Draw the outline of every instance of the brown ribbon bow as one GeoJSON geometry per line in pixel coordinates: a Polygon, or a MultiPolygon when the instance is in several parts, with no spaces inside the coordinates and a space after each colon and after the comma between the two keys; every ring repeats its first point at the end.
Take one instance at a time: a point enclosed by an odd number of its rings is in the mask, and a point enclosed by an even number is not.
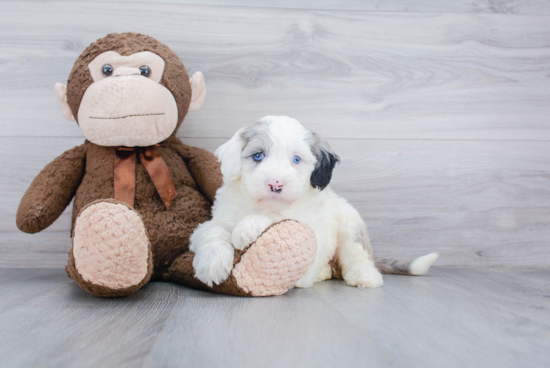
{"type": "Polygon", "coordinates": [[[165,162],[160,155],[156,147],[157,146],[129,148],[131,147],[118,147],[115,151],[114,182],[114,195],[115,199],[127,203],[133,207],[134,203],[136,182],[135,175],[136,155],[139,153],[140,160],[151,178],[156,189],[165,205],[167,210],[170,208],[171,202],[176,195],[175,185],[165,162]]]}

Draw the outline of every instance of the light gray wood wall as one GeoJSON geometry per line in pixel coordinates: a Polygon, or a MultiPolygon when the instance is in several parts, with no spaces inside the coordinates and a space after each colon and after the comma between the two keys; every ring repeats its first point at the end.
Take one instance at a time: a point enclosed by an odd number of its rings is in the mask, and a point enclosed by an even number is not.
{"type": "Polygon", "coordinates": [[[332,187],[358,208],[369,226],[375,254],[403,259],[433,251],[441,252],[440,265],[550,265],[550,2],[544,1],[304,1],[260,2],[210,0],[202,5],[189,1],[154,4],[149,2],[1,1],[0,30],[0,267],[63,267],[69,246],[70,208],[47,230],[37,235],[20,234],[15,225],[15,215],[20,198],[36,174],[58,154],[84,141],[77,124],[64,120],[55,101],[54,82],[65,82],[76,57],[92,42],[110,32],[134,31],[148,34],[169,45],[181,57],[190,72],[203,71],[209,94],[201,111],[188,114],[179,135],[186,143],[213,150],[240,128],[270,113],[293,116],[311,129],[325,136],[343,160],[336,170],[332,187]]]}

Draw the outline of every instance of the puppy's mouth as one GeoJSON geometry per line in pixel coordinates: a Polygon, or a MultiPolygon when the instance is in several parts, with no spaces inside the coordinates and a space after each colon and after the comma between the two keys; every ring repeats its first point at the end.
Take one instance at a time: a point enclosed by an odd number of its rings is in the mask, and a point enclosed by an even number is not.
{"type": "Polygon", "coordinates": [[[280,192],[282,191],[280,189],[278,192],[274,191],[270,193],[269,193],[262,198],[258,200],[257,199],[257,203],[268,202],[274,202],[283,203],[289,205],[293,203],[293,201],[290,201],[285,198],[280,192]]]}

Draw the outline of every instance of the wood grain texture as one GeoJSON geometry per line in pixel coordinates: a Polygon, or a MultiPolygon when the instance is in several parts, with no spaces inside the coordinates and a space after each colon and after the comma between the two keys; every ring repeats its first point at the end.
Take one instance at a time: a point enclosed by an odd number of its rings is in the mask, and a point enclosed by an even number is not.
{"type": "Polygon", "coordinates": [[[146,8],[130,3],[60,2],[4,2],[0,21],[0,59],[0,118],[3,136],[82,136],[75,124],[64,121],[55,102],[53,83],[66,80],[76,57],[93,41],[109,32],[135,31],[149,34],[168,44],[180,56],[190,71],[202,70],[206,78],[208,95],[202,110],[189,115],[181,134],[190,137],[228,137],[240,127],[269,114],[283,114],[296,117],[315,130],[324,130],[328,136],[335,138],[424,139],[512,139],[549,140],[550,90],[550,17],[489,14],[372,13],[349,11],[323,11],[160,4],[146,8]]]}
{"type": "MultiPolygon", "coordinates": [[[[0,349],[0,365],[12,367],[44,366],[55,367],[79,366],[94,367],[136,367],[145,357],[156,339],[156,335],[164,326],[163,320],[167,317],[175,302],[174,294],[178,294],[178,289],[169,284],[159,283],[143,289],[127,298],[111,299],[93,297],[82,290],[62,271],[58,271],[56,280],[49,279],[50,283],[55,282],[53,290],[35,297],[1,313],[0,318],[3,333],[0,339],[4,345],[0,349]]],[[[20,288],[26,289],[44,281],[38,269],[35,278],[12,282],[20,288]]]]}
{"type": "Polygon", "coordinates": [[[436,250],[442,253],[439,265],[550,265],[550,173],[549,169],[550,107],[550,16],[545,16],[546,1],[378,2],[341,1],[256,3],[212,0],[213,6],[186,4],[147,4],[70,1],[60,2],[2,1],[0,25],[0,157],[0,267],[64,267],[69,244],[70,208],[44,233],[33,235],[19,233],[15,226],[15,215],[20,198],[36,174],[55,157],[84,140],[78,125],[63,119],[55,101],[54,82],[65,81],[76,58],[88,44],[110,32],[136,31],[152,35],[172,47],[191,71],[202,70],[209,90],[202,111],[190,113],[178,135],[189,144],[213,150],[237,130],[268,114],[285,114],[299,119],[309,128],[325,136],[343,159],[331,185],[358,209],[367,223],[377,255],[405,259],[436,250]],[[374,5],[383,12],[369,12],[374,5]]]}
{"type": "Polygon", "coordinates": [[[344,287],[335,282],[315,284],[315,289],[334,307],[368,335],[376,335],[378,340],[387,341],[392,354],[407,362],[407,366],[483,367],[546,366],[550,360],[550,354],[547,348],[550,341],[550,302],[546,296],[548,289],[540,283],[532,285],[533,279],[548,283],[550,272],[548,268],[539,270],[497,269],[489,270],[467,269],[437,269],[426,278],[386,277],[385,287],[366,293],[344,287]]]}
{"type": "Polygon", "coordinates": [[[173,310],[173,317],[177,316],[179,323],[171,325],[160,333],[144,366],[157,366],[160,360],[168,366],[196,366],[215,367],[220,366],[251,367],[266,367],[270,366],[287,367],[352,366],[358,362],[366,365],[379,367],[391,365],[392,357],[384,353],[386,348],[377,342],[374,336],[365,334],[356,328],[353,323],[339,314],[312,289],[300,290],[296,289],[279,298],[252,298],[222,297],[203,292],[188,292],[186,298],[180,301],[173,310]]]}
{"type": "Polygon", "coordinates": [[[150,283],[132,296],[116,299],[96,298],[85,293],[60,270],[0,270],[0,293],[0,365],[8,367],[63,367],[67,366],[90,367],[291,367],[367,366],[384,367],[546,367],[550,357],[550,301],[548,297],[549,269],[523,268],[467,268],[461,269],[436,267],[424,278],[388,275],[382,288],[372,290],[347,287],[340,281],[317,282],[312,289],[295,289],[280,297],[258,298],[240,298],[197,291],[166,283],[150,283]]]}
{"type": "MultiPolygon", "coordinates": [[[[441,252],[440,265],[548,265],[550,261],[550,225],[550,177],[547,172],[550,165],[550,142],[480,141],[449,141],[427,140],[400,141],[331,139],[330,144],[343,161],[335,170],[331,187],[359,210],[368,227],[375,252],[379,256],[408,259],[434,251],[441,252]]],[[[4,181],[0,183],[1,202],[0,230],[4,235],[0,242],[0,267],[64,267],[70,245],[70,208],[44,233],[30,235],[17,232],[14,219],[20,198],[37,173],[57,155],[81,142],[78,138],[28,138],[0,138],[0,153],[9,162],[0,173],[4,181]],[[2,152],[8,141],[16,143],[11,151],[2,152]],[[30,144],[41,148],[37,152],[25,150],[30,144]]],[[[225,140],[186,138],[185,143],[213,150],[225,140]]]]}
{"type": "MultiPolygon", "coordinates": [[[[373,1],[357,0],[280,0],[274,1],[268,0],[154,0],[117,0],[118,2],[165,3],[192,5],[204,5],[275,8],[318,10],[343,10],[389,12],[425,12],[448,13],[484,13],[550,15],[550,3],[543,0],[394,0],[390,1],[378,0],[373,1]]],[[[109,0],[87,0],[91,1],[111,1],[109,0]]]]}
{"type": "Polygon", "coordinates": [[[0,313],[16,307],[34,298],[41,296],[42,294],[50,292],[54,288],[59,287],[62,282],[66,280],[60,269],[53,270],[41,269],[23,269],[19,270],[9,269],[0,269],[0,295],[2,295],[2,301],[0,304],[0,313]]]}

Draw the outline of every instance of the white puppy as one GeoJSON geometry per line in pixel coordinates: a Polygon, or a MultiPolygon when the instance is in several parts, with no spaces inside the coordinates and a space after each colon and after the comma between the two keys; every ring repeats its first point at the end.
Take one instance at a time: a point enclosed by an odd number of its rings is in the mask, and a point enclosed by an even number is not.
{"type": "Polygon", "coordinates": [[[344,199],[340,197],[328,187],[334,167],[339,159],[323,139],[305,128],[296,120],[285,116],[267,116],[254,125],[241,129],[226,143],[215,152],[221,162],[224,184],[217,192],[213,210],[213,219],[200,225],[191,236],[190,249],[196,254],[193,263],[196,278],[209,285],[227,280],[233,266],[234,248],[244,250],[270,225],[284,219],[293,219],[306,223],[314,230],[318,244],[314,263],[303,277],[296,283],[296,287],[311,287],[314,282],[331,278],[336,268],[348,285],[371,288],[383,285],[383,278],[376,266],[385,273],[424,274],[437,258],[437,253],[418,258],[411,263],[403,264],[387,260],[378,260],[375,265],[366,226],[357,211],[344,199]]]}

